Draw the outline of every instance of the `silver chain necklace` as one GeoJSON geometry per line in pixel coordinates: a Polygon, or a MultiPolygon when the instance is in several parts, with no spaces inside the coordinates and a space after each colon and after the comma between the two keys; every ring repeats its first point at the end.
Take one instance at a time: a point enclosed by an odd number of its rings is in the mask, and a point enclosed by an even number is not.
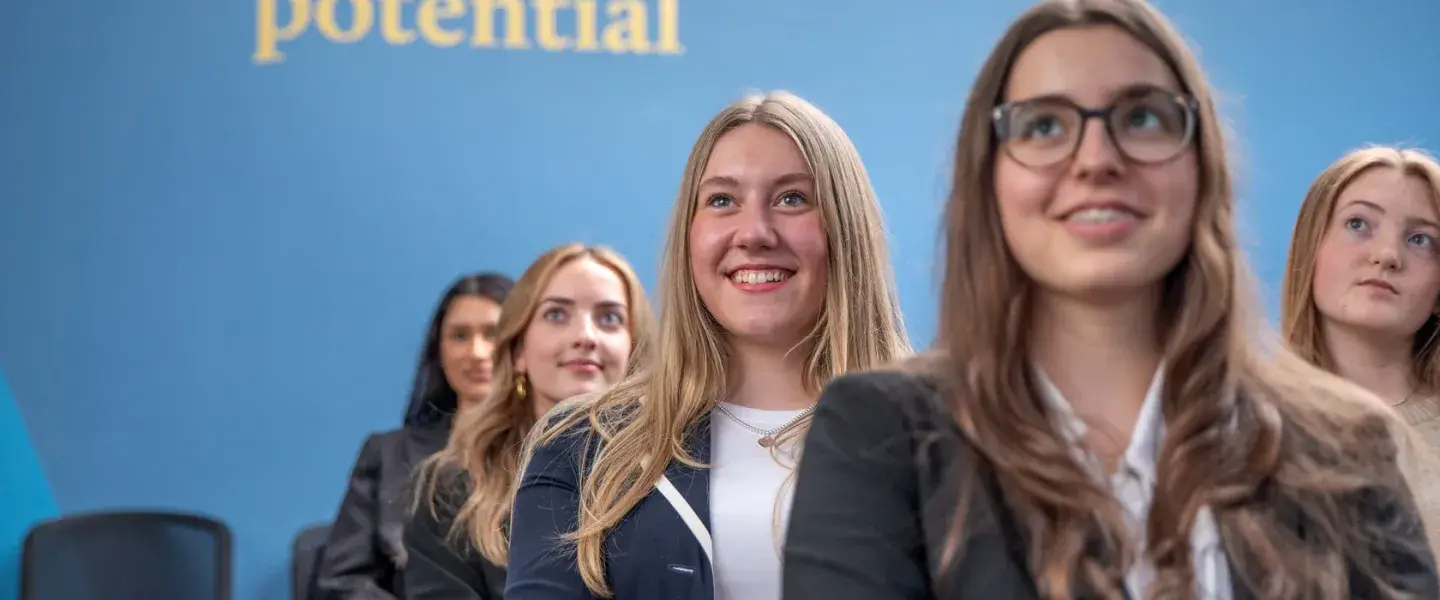
{"type": "Polygon", "coordinates": [[[785,423],[770,430],[763,430],[748,423],[738,417],[725,408],[723,403],[717,403],[716,407],[727,417],[747,430],[761,436],[757,443],[764,448],[769,448],[775,444],[775,435],[787,429],[813,412],[815,408],[815,403],[785,423]]]}

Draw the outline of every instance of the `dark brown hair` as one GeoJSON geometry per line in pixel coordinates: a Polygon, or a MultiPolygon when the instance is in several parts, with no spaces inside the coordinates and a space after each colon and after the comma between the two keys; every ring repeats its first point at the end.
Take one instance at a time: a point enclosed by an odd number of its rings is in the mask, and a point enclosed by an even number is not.
{"type": "Polygon", "coordinates": [[[471,296],[483,298],[502,306],[514,283],[507,275],[491,272],[484,272],[460,277],[445,290],[431,317],[421,352],[404,418],[404,424],[408,426],[448,419],[459,407],[457,394],[445,376],[440,358],[441,330],[445,318],[457,298],[471,296]]]}

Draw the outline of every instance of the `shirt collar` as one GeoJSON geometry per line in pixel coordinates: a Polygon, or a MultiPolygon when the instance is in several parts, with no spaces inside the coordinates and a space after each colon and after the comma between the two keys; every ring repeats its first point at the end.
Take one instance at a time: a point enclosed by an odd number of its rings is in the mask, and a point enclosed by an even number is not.
{"type": "MultiPolygon", "coordinates": [[[[1163,362],[1155,372],[1140,409],[1130,442],[1121,458],[1121,467],[1130,470],[1147,489],[1154,486],[1156,478],[1156,465],[1165,430],[1161,408],[1165,366],[1163,362]]],[[[1059,389],[1037,365],[1034,371],[1040,387],[1042,401],[1051,409],[1055,425],[1070,444],[1079,452],[1084,452],[1081,441],[1087,430],[1085,422],[1078,417],[1059,389]]]]}

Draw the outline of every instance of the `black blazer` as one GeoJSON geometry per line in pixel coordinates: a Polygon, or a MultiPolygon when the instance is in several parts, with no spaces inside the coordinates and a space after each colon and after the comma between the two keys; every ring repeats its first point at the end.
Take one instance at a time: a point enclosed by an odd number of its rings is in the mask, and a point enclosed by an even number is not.
{"type": "Polygon", "coordinates": [[[505,570],[488,561],[463,536],[452,543],[448,535],[456,514],[469,492],[468,478],[460,470],[443,476],[443,481],[439,484],[434,511],[428,503],[422,503],[405,527],[404,542],[409,556],[403,575],[405,598],[409,600],[501,600],[506,576],[505,570]]]}
{"type": "MultiPolygon", "coordinates": [[[[1029,573],[1026,537],[1003,502],[995,479],[983,473],[978,476],[967,514],[969,538],[963,547],[957,564],[943,569],[939,558],[960,496],[959,462],[981,460],[963,440],[933,386],[912,375],[887,372],[849,375],[833,380],[819,400],[800,466],[784,555],[783,589],[786,600],[894,600],[944,598],[1038,599],[1035,583],[1029,573]]],[[[1440,599],[1435,563],[1411,501],[1373,498],[1365,506],[1376,519],[1413,525],[1396,529],[1419,536],[1379,549],[1396,585],[1422,599],[1440,599]]],[[[1371,581],[1358,576],[1352,564],[1350,575],[1352,598],[1380,598],[1371,581]]],[[[1253,594],[1235,577],[1235,600],[1254,598],[1253,594]]]]}
{"type": "MultiPolygon", "coordinates": [[[[537,449],[527,466],[517,492],[512,520],[509,571],[504,600],[588,600],[597,598],[587,590],[577,570],[574,549],[558,538],[577,529],[579,460],[583,451],[593,456],[598,446],[586,427],[580,427],[537,449]]],[[[713,572],[706,551],[672,504],[659,491],[652,491],[606,536],[605,570],[614,600],[712,600],[714,596],[713,572]]],[[[709,473],[672,462],[664,473],[709,531],[709,473]]],[[[710,435],[708,418],[687,438],[691,452],[702,462],[710,461],[710,435]]]]}
{"type": "Polygon", "coordinates": [[[448,434],[448,420],[419,424],[369,436],[362,447],[349,479],[349,486],[335,519],[318,563],[314,587],[317,600],[387,600],[404,597],[400,572],[406,556],[402,539],[402,532],[410,504],[411,477],[414,467],[430,455],[442,448],[448,434]]]}

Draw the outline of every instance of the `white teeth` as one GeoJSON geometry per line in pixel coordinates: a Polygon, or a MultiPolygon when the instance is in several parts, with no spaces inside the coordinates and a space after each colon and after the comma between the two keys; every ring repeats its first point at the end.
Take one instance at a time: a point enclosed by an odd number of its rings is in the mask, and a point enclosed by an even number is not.
{"type": "Polygon", "coordinates": [[[1133,215],[1127,211],[1113,208],[1088,208],[1070,214],[1067,220],[1089,223],[1100,223],[1123,219],[1128,219],[1133,218],[1133,215]]]}
{"type": "Polygon", "coordinates": [[[780,270],[740,270],[734,272],[730,275],[730,279],[735,283],[756,284],[784,281],[790,277],[790,273],[780,270]]]}

